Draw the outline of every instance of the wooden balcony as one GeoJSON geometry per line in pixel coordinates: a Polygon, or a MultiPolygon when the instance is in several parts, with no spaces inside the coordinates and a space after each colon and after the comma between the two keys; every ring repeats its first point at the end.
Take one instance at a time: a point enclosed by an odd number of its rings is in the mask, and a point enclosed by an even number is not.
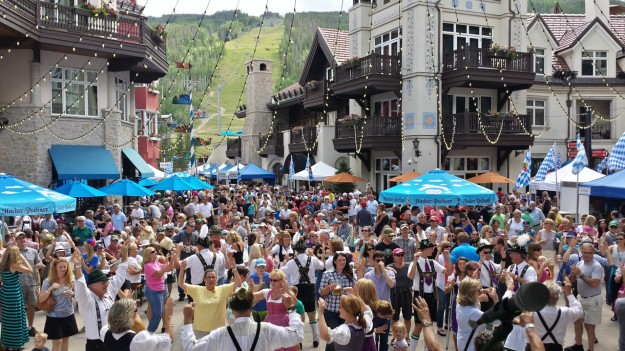
{"type": "Polygon", "coordinates": [[[535,75],[533,68],[533,53],[517,52],[515,58],[507,58],[495,55],[488,49],[466,47],[462,49],[444,53],[443,60],[442,86],[444,91],[454,87],[466,87],[496,89],[501,92],[529,89],[534,83],[535,75]]]}
{"type": "Polygon", "coordinates": [[[259,153],[260,156],[265,157],[274,154],[280,157],[284,157],[284,146],[283,133],[279,132],[274,132],[267,137],[266,135],[259,135],[259,148],[263,148],[264,145],[267,145],[259,153]]]}
{"type": "Polygon", "coordinates": [[[401,131],[402,125],[400,116],[387,117],[383,116],[368,116],[363,129],[361,126],[339,121],[335,126],[335,137],[333,141],[335,150],[342,153],[354,152],[360,147],[364,150],[369,150],[373,149],[377,150],[401,152],[401,131]]]}
{"type": "Polygon", "coordinates": [[[494,146],[515,149],[527,149],[533,142],[531,119],[528,115],[508,116],[500,119],[482,114],[478,116],[478,112],[465,112],[457,114],[446,114],[442,116],[442,129],[445,141],[449,144],[453,140],[453,148],[460,148],[482,146],[494,146]],[[488,135],[489,142],[486,137],[488,135]]]}
{"type": "Polygon", "coordinates": [[[316,126],[308,125],[306,126],[302,126],[300,130],[296,131],[292,129],[290,131],[290,137],[289,152],[294,153],[294,152],[301,153],[310,153],[316,156],[318,143],[317,140],[317,134],[318,132],[316,126]]]}
{"type": "Polygon", "coordinates": [[[338,105],[337,99],[335,98],[333,93],[327,91],[328,87],[328,82],[324,79],[325,80],[318,81],[316,85],[312,86],[307,83],[304,85],[305,93],[303,103],[304,108],[313,111],[322,111],[325,109],[331,110],[335,109],[338,105]],[[327,109],[325,107],[327,103],[327,109]]]}
{"type": "Polygon", "coordinates": [[[332,86],[332,89],[335,95],[342,98],[362,98],[363,94],[372,95],[387,92],[395,92],[398,97],[401,89],[401,81],[402,77],[401,73],[400,56],[382,55],[373,53],[368,56],[361,58],[358,62],[350,63],[346,63],[337,67],[336,75],[336,79],[332,86]]]}
{"type": "Polygon", "coordinates": [[[93,56],[96,51],[98,57],[109,59],[108,71],[130,71],[136,83],[148,83],[166,75],[168,68],[165,43],[160,39],[158,34],[147,25],[147,19],[137,13],[126,13],[125,9],[112,16],[93,15],[90,10],[56,4],[41,0],[0,0],[0,12],[9,14],[0,18],[0,49],[5,49],[14,45],[13,39],[21,39],[23,48],[37,47],[43,50],[88,56],[93,56]],[[27,33],[29,39],[23,40],[27,33]],[[119,48],[122,41],[124,47],[119,48]]]}
{"type": "Polygon", "coordinates": [[[237,138],[233,139],[228,139],[227,142],[226,157],[232,159],[234,159],[238,157],[241,157],[241,140],[240,138],[237,138]]]}

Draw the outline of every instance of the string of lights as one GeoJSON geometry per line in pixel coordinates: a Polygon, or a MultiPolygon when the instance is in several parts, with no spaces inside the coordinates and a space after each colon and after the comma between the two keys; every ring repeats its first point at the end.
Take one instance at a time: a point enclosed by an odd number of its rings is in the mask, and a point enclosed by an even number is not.
{"type": "MultiPolygon", "coordinates": [[[[364,109],[362,116],[362,123],[360,123],[360,141],[358,141],[357,125],[356,124],[353,126],[354,130],[355,154],[359,154],[361,153],[365,135],[365,127],[367,123],[367,119],[371,112],[370,108],[370,104],[368,94],[368,87],[369,75],[373,66],[371,58],[371,54],[368,62],[368,66],[366,70],[365,82],[364,89],[363,97],[362,98],[364,109]]],[[[370,8],[369,18],[370,18],[368,43],[366,47],[371,53],[371,44],[373,32],[372,30],[373,26],[373,5],[370,8]]]]}

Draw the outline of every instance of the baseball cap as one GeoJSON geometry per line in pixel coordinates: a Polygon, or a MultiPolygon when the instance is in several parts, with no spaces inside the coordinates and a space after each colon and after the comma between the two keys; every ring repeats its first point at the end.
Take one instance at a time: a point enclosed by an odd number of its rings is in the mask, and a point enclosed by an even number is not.
{"type": "Polygon", "coordinates": [[[406,229],[404,228],[408,229],[409,229],[409,228],[408,224],[405,224],[405,223],[401,225],[400,228],[401,229],[406,229]]]}
{"type": "Polygon", "coordinates": [[[100,244],[96,244],[95,246],[95,250],[101,250],[105,248],[100,244]]]}
{"type": "Polygon", "coordinates": [[[398,255],[403,254],[405,253],[403,249],[399,248],[397,248],[392,251],[393,256],[394,255],[398,255]]]}
{"type": "Polygon", "coordinates": [[[266,260],[262,258],[258,258],[256,261],[256,266],[266,266],[267,264],[266,260]]]}
{"type": "Polygon", "coordinates": [[[609,227],[619,228],[618,227],[618,222],[616,221],[612,221],[609,223],[609,227]]]}
{"type": "Polygon", "coordinates": [[[119,241],[119,236],[117,235],[112,235],[111,238],[112,241],[119,241]]]}
{"type": "Polygon", "coordinates": [[[430,216],[429,222],[430,220],[430,222],[435,221],[439,223],[440,223],[440,221],[437,216],[430,216]]]}
{"type": "Polygon", "coordinates": [[[342,193],[342,196],[346,196],[349,194],[345,193],[342,193]]]}
{"type": "Polygon", "coordinates": [[[92,238],[87,239],[85,242],[86,243],[94,247],[96,246],[96,241],[92,238]]]}
{"type": "Polygon", "coordinates": [[[523,222],[523,226],[530,226],[530,221],[524,220],[523,222]]]}

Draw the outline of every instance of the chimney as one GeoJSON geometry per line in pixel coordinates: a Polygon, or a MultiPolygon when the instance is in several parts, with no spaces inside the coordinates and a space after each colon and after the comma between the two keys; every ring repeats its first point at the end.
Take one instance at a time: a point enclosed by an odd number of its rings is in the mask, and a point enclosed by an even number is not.
{"type": "Polygon", "coordinates": [[[596,18],[598,18],[605,23],[603,24],[609,25],[608,20],[610,16],[610,7],[609,0],[585,0],[585,10],[586,22],[592,21],[596,18]]]}

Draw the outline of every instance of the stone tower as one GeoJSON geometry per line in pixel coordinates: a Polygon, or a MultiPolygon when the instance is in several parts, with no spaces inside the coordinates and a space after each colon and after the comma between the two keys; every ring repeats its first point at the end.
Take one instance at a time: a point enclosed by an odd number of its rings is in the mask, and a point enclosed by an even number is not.
{"type": "Polygon", "coordinates": [[[246,113],[241,148],[241,163],[246,164],[251,162],[259,166],[261,165],[261,156],[256,152],[259,148],[259,135],[268,133],[271,127],[272,113],[266,105],[271,102],[272,88],[272,61],[265,59],[254,59],[246,63],[247,80],[246,91],[246,113]]]}

